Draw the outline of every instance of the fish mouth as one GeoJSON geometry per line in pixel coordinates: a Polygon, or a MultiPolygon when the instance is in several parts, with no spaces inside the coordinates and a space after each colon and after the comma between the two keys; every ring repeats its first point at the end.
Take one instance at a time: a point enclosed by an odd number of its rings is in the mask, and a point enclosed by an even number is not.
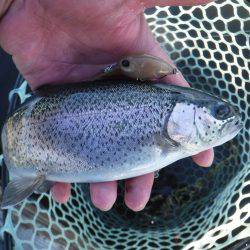
{"type": "Polygon", "coordinates": [[[237,119],[237,121],[234,117],[234,119],[230,119],[227,123],[226,122],[220,131],[220,137],[213,147],[219,146],[232,139],[236,136],[244,126],[243,125],[243,121],[242,123],[241,118],[237,119]]]}
{"type": "Polygon", "coordinates": [[[244,123],[243,123],[241,115],[237,115],[234,120],[235,120],[234,123],[235,129],[233,130],[237,131],[241,131],[239,130],[243,129],[244,125],[244,123]]]}
{"type": "Polygon", "coordinates": [[[237,131],[237,133],[241,130],[243,129],[244,125],[241,119],[241,117],[239,117],[235,122],[234,120],[236,119],[233,119],[229,122],[233,123],[231,124],[232,128],[230,132],[232,133],[236,133],[237,131]]]}
{"type": "Polygon", "coordinates": [[[228,133],[237,135],[239,131],[243,129],[244,125],[241,119],[241,116],[235,116],[237,117],[232,117],[228,119],[226,123],[223,124],[220,130],[220,134],[222,135],[226,132],[224,131],[226,128],[227,132],[228,133]]]}
{"type": "Polygon", "coordinates": [[[242,130],[244,126],[243,122],[239,122],[241,123],[237,124],[237,126],[235,130],[235,131],[239,131],[242,130]]]}

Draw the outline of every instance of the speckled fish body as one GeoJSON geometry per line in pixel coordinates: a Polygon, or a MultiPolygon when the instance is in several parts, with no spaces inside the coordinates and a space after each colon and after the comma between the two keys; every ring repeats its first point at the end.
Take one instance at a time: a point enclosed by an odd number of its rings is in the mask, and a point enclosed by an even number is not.
{"type": "Polygon", "coordinates": [[[44,90],[9,118],[4,128],[3,133],[4,158],[10,172],[18,172],[18,175],[36,175],[40,173],[45,174],[47,179],[56,181],[79,182],[86,182],[105,181],[126,178],[152,171],[168,163],[161,152],[161,148],[157,146],[154,137],[161,132],[165,119],[173,108],[173,99],[168,91],[148,85],[123,83],[102,85],[98,83],[94,86],[77,86],[63,89],[57,88],[50,89],[51,93],[46,94],[44,90]]]}
{"type": "Polygon", "coordinates": [[[231,105],[218,98],[197,90],[175,86],[149,83],[136,83],[128,81],[104,82],[77,84],[60,87],[49,87],[35,93],[31,100],[19,109],[7,119],[2,132],[3,152],[5,161],[11,175],[19,178],[43,176],[44,178],[39,185],[45,180],[67,182],[93,182],[108,181],[127,178],[140,175],[160,169],[177,160],[194,154],[214,146],[219,145],[232,138],[236,135],[242,126],[239,114],[231,105]]]}

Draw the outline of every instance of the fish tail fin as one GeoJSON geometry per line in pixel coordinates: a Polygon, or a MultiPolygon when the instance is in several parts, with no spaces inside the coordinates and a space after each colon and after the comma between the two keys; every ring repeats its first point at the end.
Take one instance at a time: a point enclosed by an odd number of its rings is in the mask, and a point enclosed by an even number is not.
{"type": "Polygon", "coordinates": [[[3,198],[1,206],[2,209],[6,209],[11,206],[13,206],[19,203],[29,196],[37,189],[42,185],[45,180],[45,176],[44,175],[40,175],[34,178],[28,177],[14,179],[14,180],[10,181],[4,191],[3,198]]]}

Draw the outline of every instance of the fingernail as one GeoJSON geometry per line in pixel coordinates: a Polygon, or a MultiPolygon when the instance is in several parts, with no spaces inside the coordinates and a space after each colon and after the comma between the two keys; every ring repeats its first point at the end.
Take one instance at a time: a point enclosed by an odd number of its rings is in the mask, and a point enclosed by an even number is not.
{"type": "Polygon", "coordinates": [[[92,201],[95,206],[99,209],[103,211],[107,211],[111,209],[116,199],[117,193],[117,188],[115,184],[101,183],[95,183],[97,184],[92,184],[90,187],[90,192],[92,201]]]}
{"type": "Polygon", "coordinates": [[[148,201],[149,197],[148,193],[143,190],[140,188],[133,187],[132,185],[128,185],[128,188],[126,188],[126,192],[128,192],[126,195],[126,199],[125,201],[127,206],[135,212],[140,211],[145,207],[148,201]]]}

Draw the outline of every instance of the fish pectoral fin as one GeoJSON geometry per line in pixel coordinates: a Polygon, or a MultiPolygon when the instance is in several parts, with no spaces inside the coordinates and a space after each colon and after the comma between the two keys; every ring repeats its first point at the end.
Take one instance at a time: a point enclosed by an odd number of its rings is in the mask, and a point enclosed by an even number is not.
{"type": "Polygon", "coordinates": [[[171,145],[171,146],[176,148],[180,146],[180,144],[174,140],[172,139],[168,136],[167,135],[164,139],[167,144],[171,145]]]}
{"type": "Polygon", "coordinates": [[[1,206],[2,209],[6,209],[11,206],[13,206],[19,203],[29,196],[33,193],[35,189],[42,185],[45,180],[45,176],[44,175],[40,175],[35,178],[26,177],[22,178],[18,178],[11,181],[8,184],[4,191],[3,198],[1,206]]]}
{"type": "Polygon", "coordinates": [[[44,193],[48,191],[52,188],[55,183],[56,182],[45,180],[41,185],[34,190],[34,192],[39,194],[44,193]]]}
{"type": "Polygon", "coordinates": [[[179,146],[179,143],[175,141],[168,137],[162,135],[156,134],[155,136],[155,140],[157,144],[162,150],[163,154],[168,153],[169,147],[176,148],[179,146]]]}

